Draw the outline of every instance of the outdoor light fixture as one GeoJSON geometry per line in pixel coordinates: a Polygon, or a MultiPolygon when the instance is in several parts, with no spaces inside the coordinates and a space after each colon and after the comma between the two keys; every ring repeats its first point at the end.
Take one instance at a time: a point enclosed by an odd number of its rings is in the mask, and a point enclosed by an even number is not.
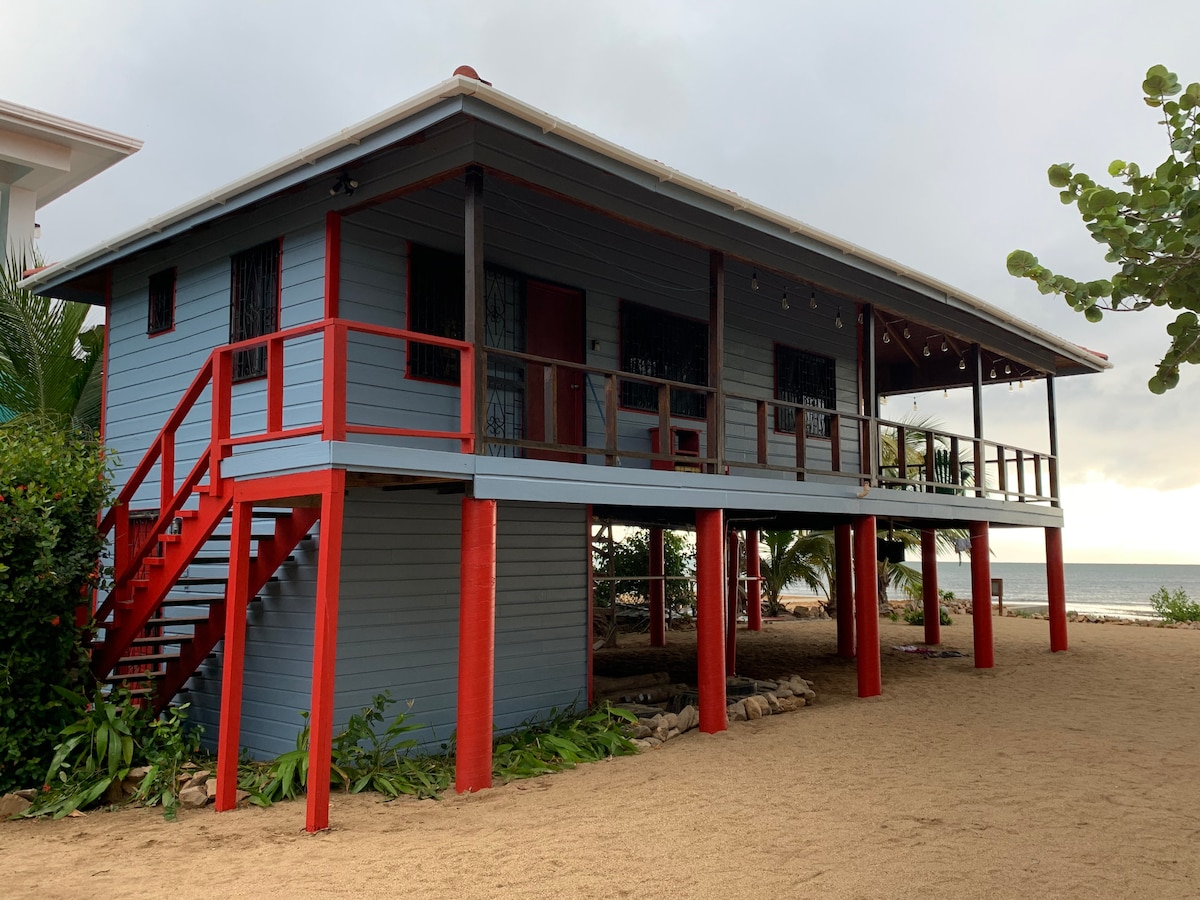
{"type": "Polygon", "coordinates": [[[960,357],[958,364],[959,371],[966,369],[966,363],[964,358],[960,357]]]}
{"type": "Polygon", "coordinates": [[[1009,393],[1013,392],[1013,385],[1009,382],[1008,387],[1009,393]]]}
{"type": "Polygon", "coordinates": [[[993,364],[990,370],[989,375],[990,378],[996,378],[997,376],[996,370],[994,364],[993,364]]]}
{"type": "Polygon", "coordinates": [[[843,323],[840,312],[840,305],[836,315],[834,324],[837,329],[843,329],[843,323]]]}
{"type": "Polygon", "coordinates": [[[891,343],[891,338],[889,333],[885,330],[882,337],[882,342],[886,344],[891,343]]]}
{"type": "Polygon", "coordinates": [[[1011,369],[1011,365],[1007,363],[1006,363],[1004,367],[1004,371],[1006,375],[1010,375],[1012,370],[1011,369]]]}
{"type": "Polygon", "coordinates": [[[944,395],[943,393],[944,398],[948,398],[948,389],[944,389],[944,395]]]}
{"type": "Polygon", "coordinates": [[[888,402],[888,398],[885,394],[880,397],[880,406],[886,406],[888,402]]]}
{"type": "Polygon", "coordinates": [[[786,286],[783,291],[781,302],[782,309],[786,310],[790,309],[790,305],[789,301],[786,286]]]}
{"type": "Polygon", "coordinates": [[[330,196],[335,196],[340,193],[348,197],[353,195],[354,191],[359,186],[359,182],[351,177],[348,173],[343,172],[335,183],[329,190],[330,196]]]}
{"type": "Polygon", "coordinates": [[[943,338],[940,348],[942,352],[948,352],[949,348],[948,342],[943,338]]]}
{"type": "Polygon", "coordinates": [[[756,269],[752,274],[750,285],[751,289],[755,291],[759,290],[759,283],[757,278],[757,274],[756,269]]]}
{"type": "Polygon", "coordinates": [[[923,347],[922,353],[924,357],[930,357],[930,349],[927,340],[923,347]]]}
{"type": "Polygon", "coordinates": [[[911,338],[911,333],[909,328],[906,324],[903,331],[903,336],[906,340],[911,338]]]}
{"type": "Polygon", "coordinates": [[[817,309],[817,301],[815,293],[815,289],[810,292],[810,309],[817,309]]]}
{"type": "Polygon", "coordinates": [[[1022,379],[1020,382],[1019,380],[1018,388],[1023,390],[1024,386],[1024,383],[1022,379]]]}

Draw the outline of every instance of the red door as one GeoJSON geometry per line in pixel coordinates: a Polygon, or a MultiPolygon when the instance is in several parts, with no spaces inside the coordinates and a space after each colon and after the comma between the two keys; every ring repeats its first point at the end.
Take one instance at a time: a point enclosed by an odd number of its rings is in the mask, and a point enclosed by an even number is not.
{"type": "MultiPolygon", "coordinates": [[[[582,292],[530,280],[527,284],[526,310],[527,332],[527,352],[531,355],[577,363],[584,362],[584,320],[582,292]]],[[[552,402],[546,383],[548,366],[531,363],[527,367],[526,438],[533,441],[549,441],[547,422],[551,417],[555,425],[552,444],[581,447],[584,439],[583,415],[584,409],[583,372],[578,369],[558,367],[552,402]],[[549,410],[551,401],[556,408],[549,410]]],[[[583,454],[529,449],[528,458],[582,463],[583,454]]]]}

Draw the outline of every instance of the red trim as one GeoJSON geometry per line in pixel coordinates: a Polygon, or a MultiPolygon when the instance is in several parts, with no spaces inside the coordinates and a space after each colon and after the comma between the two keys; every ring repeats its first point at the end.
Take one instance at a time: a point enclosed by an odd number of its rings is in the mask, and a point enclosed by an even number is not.
{"type": "Polygon", "coordinates": [[[589,706],[595,702],[594,679],[594,635],[593,631],[594,613],[594,568],[593,545],[593,508],[592,504],[587,504],[585,521],[586,533],[586,564],[587,604],[586,649],[587,661],[586,665],[587,699],[589,706]]]}
{"type": "MultiPolygon", "coordinates": [[[[148,281],[168,271],[171,273],[171,287],[172,297],[170,323],[170,327],[154,331],[150,331],[148,322],[147,337],[152,338],[174,332],[176,324],[178,267],[171,267],[149,276],[148,281]]],[[[147,320],[149,319],[151,298],[148,289],[148,297],[147,320]]]]}
{"type": "Polygon", "coordinates": [[[723,510],[696,510],[697,544],[697,653],[700,730],[709,734],[727,730],[726,701],[724,614],[724,535],[723,510]]]}
{"type": "Polygon", "coordinates": [[[492,787],[492,740],[493,736],[496,573],[496,501],[467,497],[462,500],[461,540],[456,765],[456,792],[463,793],[492,787]]]}
{"type": "MultiPolygon", "coordinates": [[[[707,320],[670,311],[651,305],[619,298],[617,323],[618,337],[618,350],[615,369],[620,372],[623,358],[623,329],[621,311],[624,304],[629,304],[651,310],[655,312],[704,325],[706,329],[711,329],[711,323],[707,320]]],[[[618,407],[620,411],[657,417],[658,413],[657,409],[649,410],[625,406],[621,401],[620,379],[618,377],[617,392],[618,407]]],[[[708,423],[707,415],[701,417],[672,413],[671,419],[708,423]]],[[[706,393],[711,390],[706,379],[705,383],[695,385],[696,390],[705,395],[706,405],[714,399],[706,393]]],[[[637,373],[626,373],[635,378],[637,373]]],[[[709,359],[708,366],[713,363],[709,359]]]]}
{"type": "Polygon", "coordinates": [[[991,586],[989,550],[989,526],[986,521],[970,522],[971,549],[970,553],[974,655],[976,668],[994,668],[994,648],[991,597],[991,586]]]}
{"type": "Polygon", "coordinates": [[[325,288],[324,317],[328,319],[337,318],[339,312],[340,298],[341,229],[342,217],[338,212],[331,211],[326,214],[325,227],[325,259],[324,280],[325,288]]]}
{"type": "Polygon", "coordinates": [[[343,324],[329,324],[325,331],[323,346],[322,421],[323,426],[322,435],[324,441],[344,441],[346,436],[347,394],[346,376],[347,372],[347,327],[343,324]]]}
{"type": "Polygon", "coordinates": [[[940,644],[940,599],[938,591],[937,553],[936,546],[936,529],[921,529],[922,594],[925,644],[936,645],[940,644]]]}
{"type": "Polygon", "coordinates": [[[855,584],[855,607],[858,638],[857,643],[857,672],[858,696],[863,698],[881,695],[881,663],[880,659],[877,566],[876,523],[875,516],[864,516],[854,522],[853,529],[855,584]]]}
{"type": "Polygon", "coordinates": [[[329,828],[330,769],[334,708],[338,610],[344,512],[345,470],[328,470],[328,485],[322,494],[322,508],[318,555],[316,612],[315,616],[310,731],[310,774],[307,791],[306,830],[311,833],[329,828]]]}
{"type": "Polygon", "coordinates": [[[1062,652],[1068,649],[1067,621],[1062,536],[1061,528],[1045,528],[1046,561],[1051,648],[1051,652],[1062,652]]]}

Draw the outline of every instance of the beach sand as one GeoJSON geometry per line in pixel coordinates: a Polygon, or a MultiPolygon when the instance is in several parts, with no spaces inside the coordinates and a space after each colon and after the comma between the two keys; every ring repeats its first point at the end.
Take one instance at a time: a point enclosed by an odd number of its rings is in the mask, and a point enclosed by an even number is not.
{"type": "MultiPolygon", "coordinates": [[[[927,659],[889,649],[920,640],[920,628],[882,621],[884,696],[858,700],[853,663],[832,658],[834,623],[815,620],[772,623],[760,634],[739,633],[739,673],[764,676],[797,672],[815,682],[819,701],[811,708],[742,724],[714,737],[693,731],[650,752],[438,802],[334,795],[331,831],[313,836],[303,833],[303,802],[225,812],[185,811],[173,825],[152,809],[89,814],[87,818],[0,823],[2,897],[408,897],[887,898],[926,895],[960,898],[1039,897],[1200,897],[1200,748],[1200,631],[1072,623],[1069,653],[1050,655],[1045,621],[996,618],[996,669],[981,672],[967,659],[927,659]]],[[[671,647],[654,661],[686,676],[694,634],[670,634],[671,647]]],[[[943,630],[945,647],[971,652],[969,618],[943,630]]],[[[620,648],[612,660],[635,655],[620,648]]]]}

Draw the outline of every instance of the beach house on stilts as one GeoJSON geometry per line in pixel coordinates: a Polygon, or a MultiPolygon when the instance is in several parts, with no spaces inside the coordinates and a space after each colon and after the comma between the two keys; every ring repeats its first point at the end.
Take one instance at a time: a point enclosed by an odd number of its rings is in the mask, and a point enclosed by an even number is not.
{"type": "MultiPolygon", "coordinates": [[[[839,652],[858,657],[860,695],[881,691],[876,599],[877,521],[923,531],[928,567],[936,528],[969,528],[973,543],[975,665],[993,665],[987,537],[996,526],[1045,529],[1053,649],[1066,649],[1054,397],[1056,378],[1105,370],[1106,360],[940,282],[590,134],[492,87],[465,66],[449,80],[365,122],[27,279],[38,294],[88,302],[107,309],[105,442],[115,450],[119,501],[106,514],[116,581],[97,603],[92,665],[98,678],[151,685],[159,708],[183,691],[219,746],[218,809],[233,806],[238,750],[269,757],[292,748],[300,710],[310,709],[312,770],[328,771],[332,730],[379,691],[410,699],[431,743],[456,735],[458,791],[489,786],[493,730],[588,696],[590,677],[592,519],[695,528],[698,547],[698,654],[701,731],[725,728],[726,550],[731,522],[754,545],[758,528],[832,528],[837,536],[839,652]],[[981,386],[992,382],[1044,381],[1050,445],[1026,450],[984,435],[981,386]],[[974,434],[941,434],[881,418],[881,397],[965,387],[974,392],[974,434]]],[[[328,785],[316,780],[308,793],[308,830],[328,826],[328,785]]],[[[937,641],[936,575],[925,569],[932,592],[927,639],[937,641]]]]}

